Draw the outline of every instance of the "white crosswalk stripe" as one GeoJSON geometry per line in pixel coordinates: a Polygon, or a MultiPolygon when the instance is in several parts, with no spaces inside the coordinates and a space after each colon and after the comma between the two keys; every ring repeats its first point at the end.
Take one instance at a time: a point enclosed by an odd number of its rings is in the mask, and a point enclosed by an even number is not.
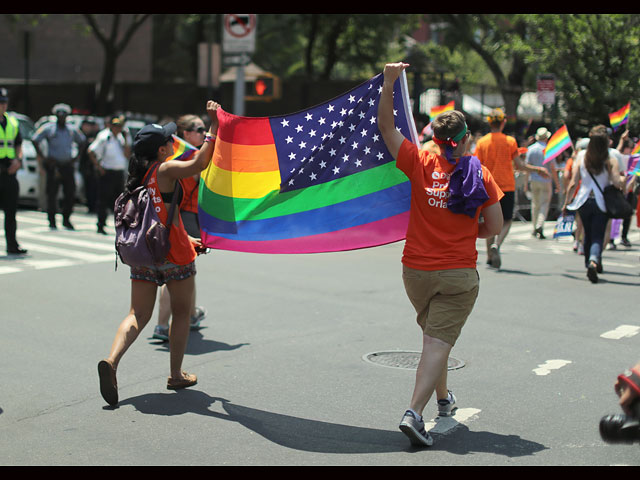
{"type": "Polygon", "coordinates": [[[71,220],[75,228],[74,232],[60,227],[56,230],[50,230],[48,220],[45,213],[33,210],[20,210],[17,215],[18,228],[17,237],[20,246],[28,250],[27,254],[22,256],[14,255],[2,255],[6,250],[4,230],[0,229],[0,275],[18,274],[25,271],[50,269],[105,262],[115,262],[114,234],[112,228],[107,228],[108,235],[97,234],[96,215],[80,211],[72,215],[71,220]]]}

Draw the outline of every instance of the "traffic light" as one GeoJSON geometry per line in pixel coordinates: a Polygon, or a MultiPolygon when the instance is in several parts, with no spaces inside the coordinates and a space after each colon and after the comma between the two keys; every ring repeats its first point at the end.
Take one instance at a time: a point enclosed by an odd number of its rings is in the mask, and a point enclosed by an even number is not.
{"type": "Polygon", "coordinates": [[[279,80],[277,77],[268,75],[260,75],[252,82],[247,82],[247,91],[246,100],[256,100],[269,101],[279,97],[279,80]]]}

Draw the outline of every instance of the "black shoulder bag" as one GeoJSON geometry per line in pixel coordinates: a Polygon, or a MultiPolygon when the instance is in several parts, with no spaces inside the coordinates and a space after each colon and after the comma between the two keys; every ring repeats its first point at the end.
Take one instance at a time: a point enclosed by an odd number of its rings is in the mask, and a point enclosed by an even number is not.
{"type": "Polygon", "coordinates": [[[620,219],[627,217],[632,214],[632,208],[626,199],[622,191],[613,185],[609,185],[603,190],[599,185],[592,173],[589,172],[595,184],[603,195],[606,209],[606,213],[609,218],[620,219]]]}

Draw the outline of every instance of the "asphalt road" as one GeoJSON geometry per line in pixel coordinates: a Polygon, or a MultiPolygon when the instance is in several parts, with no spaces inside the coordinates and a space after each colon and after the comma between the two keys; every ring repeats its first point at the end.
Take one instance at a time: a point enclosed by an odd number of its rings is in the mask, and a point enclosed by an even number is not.
{"type": "MultiPolygon", "coordinates": [[[[601,416],[619,411],[613,385],[617,375],[640,359],[640,322],[635,306],[640,284],[640,233],[634,225],[630,238],[634,246],[605,252],[602,279],[596,286],[587,281],[581,257],[572,252],[570,239],[540,240],[530,237],[530,224],[517,222],[503,249],[503,269],[489,270],[482,242],[478,242],[481,285],[479,300],[450,358],[450,383],[460,406],[454,418],[436,420],[433,399],[425,412],[436,443],[428,449],[415,449],[397,427],[410,398],[421,337],[402,285],[400,259],[403,243],[352,252],[299,256],[257,255],[215,251],[197,260],[198,303],[209,310],[202,329],[192,332],[183,367],[200,379],[195,387],[177,392],[166,390],[169,362],[167,345],[152,340],[150,324],[122,360],[118,374],[120,405],[115,409],[107,406],[98,392],[97,362],[106,356],[118,325],[129,308],[128,268],[121,264],[116,271],[112,237],[95,234],[95,217],[80,212],[73,217],[78,230],[49,232],[45,213],[20,211],[18,239],[30,253],[25,259],[0,255],[1,355],[0,386],[0,465],[324,465],[581,466],[640,465],[640,445],[610,445],[601,440],[597,427],[601,416]]],[[[0,252],[4,252],[4,236],[0,234],[0,252]]]]}

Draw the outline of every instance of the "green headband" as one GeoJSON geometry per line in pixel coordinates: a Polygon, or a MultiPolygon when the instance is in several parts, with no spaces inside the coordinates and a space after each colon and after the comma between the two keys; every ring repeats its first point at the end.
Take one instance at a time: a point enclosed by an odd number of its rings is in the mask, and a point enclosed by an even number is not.
{"type": "Polygon", "coordinates": [[[464,126],[464,127],[459,134],[452,138],[453,141],[457,143],[462,139],[467,132],[467,127],[466,122],[464,126]]]}

